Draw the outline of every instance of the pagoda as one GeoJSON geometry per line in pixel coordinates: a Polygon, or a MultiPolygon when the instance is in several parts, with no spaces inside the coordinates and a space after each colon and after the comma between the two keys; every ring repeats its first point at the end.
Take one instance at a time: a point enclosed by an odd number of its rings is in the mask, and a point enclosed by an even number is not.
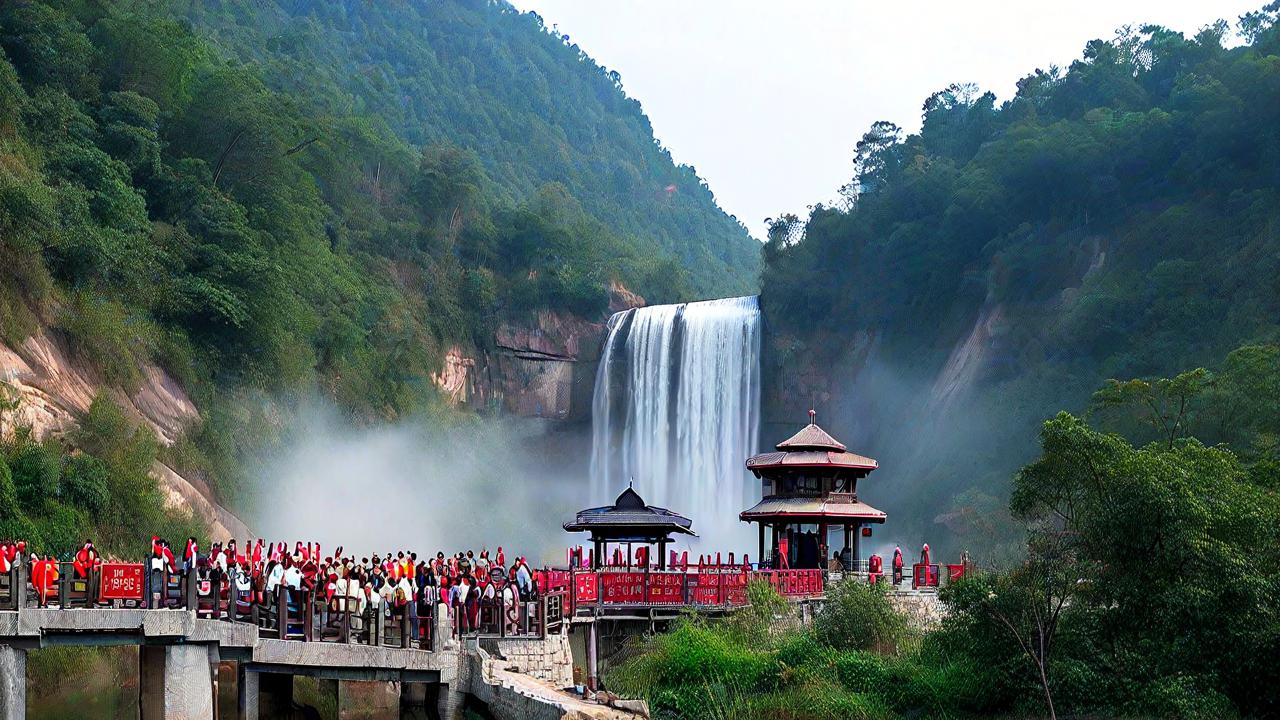
{"type": "Polygon", "coordinates": [[[746,460],[746,466],[763,484],[762,500],[753,507],[740,513],[741,521],[759,523],[759,548],[762,567],[803,569],[826,568],[828,531],[832,527],[843,527],[843,548],[840,558],[844,568],[853,568],[860,557],[859,536],[871,534],[869,524],[886,522],[886,513],[859,501],[856,482],[878,467],[876,460],[853,453],[816,424],[816,412],[810,409],[810,423],[789,439],[776,445],[776,451],[756,455],[746,460]],[[766,547],[766,528],[771,539],[766,547]],[[785,548],[785,557],[779,550],[785,548]]]}
{"type": "Polygon", "coordinates": [[[610,543],[625,545],[629,559],[633,544],[656,545],[659,569],[666,569],[666,552],[674,534],[697,535],[691,529],[690,519],[664,508],[647,505],[630,484],[616,499],[613,505],[585,509],[578,512],[574,520],[563,524],[565,530],[571,532],[586,532],[590,534],[593,547],[591,569],[596,570],[604,566],[610,543]]]}

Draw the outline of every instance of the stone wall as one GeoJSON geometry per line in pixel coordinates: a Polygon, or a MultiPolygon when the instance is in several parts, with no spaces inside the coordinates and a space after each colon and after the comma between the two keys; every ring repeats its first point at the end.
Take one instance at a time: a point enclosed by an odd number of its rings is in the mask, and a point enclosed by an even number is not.
{"type": "Polygon", "coordinates": [[[894,591],[889,594],[890,603],[907,617],[909,625],[917,630],[926,631],[935,629],[940,625],[946,614],[946,609],[935,592],[894,591]]]}
{"type": "MultiPolygon", "coordinates": [[[[575,695],[563,692],[550,682],[505,669],[509,661],[494,659],[482,648],[472,648],[460,655],[459,679],[466,691],[486,707],[489,716],[499,720],[635,720],[648,717],[647,707],[638,702],[634,711],[586,701],[575,695]]],[[[568,646],[566,641],[564,647],[567,653],[568,646]]]]}
{"type": "Polygon", "coordinates": [[[546,682],[557,688],[567,688],[573,686],[573,660],[568,635],[560,633],[548,635],[545,640],[533,639],[497,639],[484,641],[484,649],[507,670],[524,674],[546,682]]]}

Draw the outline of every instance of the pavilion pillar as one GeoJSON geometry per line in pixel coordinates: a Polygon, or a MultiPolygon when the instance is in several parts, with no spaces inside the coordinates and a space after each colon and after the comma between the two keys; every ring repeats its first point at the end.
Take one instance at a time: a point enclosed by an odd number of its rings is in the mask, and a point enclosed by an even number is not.
{"type": "Polygon", "coordinates": [[[781,569],[781,562],[779,556],[779,538],[780,526],[775,524],[770,526],[771,534],[771,567],[774,569],[781,569]]]}
{"type": "Polygon", "coordinates": [[[855,568],[861,557],[861,524],[853,524],[851,560],[855,568]]]}
{"type": "Polygon", "coordinates": [[[818,528],[818,542],[819,568],[824,570],[829,567],[829,555],[828,551],[829,541],[828,535],[829,529],[828,525],[824,523],[819,523],[818,528]]]}
{"type": "Polygon", "coordinates": [[[26,650],[5,645],[0,645],[0,720],[24,720],[26,716],[27,664],[26,650]]]}
{"type": "Polygon", "coordinates": [[[757,556],[757,561],[761,563],[761,567],[765,567],[763,566],[765,555],[764,556],[765,540],[765,524],[761,521],[758,526],[759,542],[759,553],[757,556]]]}
{"type": "Polygon", "coordinates": [[[594,621],[587,624],[587,645],[586,649],[587,659],[588,688],[594,692],[598,689],[598,681],[597,648],[598,640],[597,627],[598,617],[594,621]]]}
{"type": "Polygon", "coordinates": [[[846,570],[853,570],[855,566],[853,564],[854,558],[852,553],[851,540],[851,526],[846,523],[843,527],[843,534],[842,563],[846,570]]]}

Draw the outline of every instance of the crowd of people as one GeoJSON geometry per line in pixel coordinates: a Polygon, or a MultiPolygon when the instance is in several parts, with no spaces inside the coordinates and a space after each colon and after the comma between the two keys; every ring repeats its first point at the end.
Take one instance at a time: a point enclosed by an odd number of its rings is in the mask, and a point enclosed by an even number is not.
{"type": "MultiPolygon", "coordinates": [[[[150,553],[145,562],[146,597],[150,599],[166,591],[160,583],[191,574],[248,603],[268,607],[281,587],[307,592],[322,601],[326,613],[349,613],[356,625],[373,610],[389,616],[407,616],[413,638],[421,635],[420,618],[432,617],[441,605],[450,613],[450,623],[462,633],[479,628],[481,606],[488,604],[498,609],[498,616],[509,634],[516,633],[521,617],[521,604],[534,601],[539,591],[536,575],[524,556],[514,556],[509,564],[504,548],[460,551],[447,556],[442,550],[425,559],[408,550],[358,556],[339,547],[326,554],[316,542],[269,543],[262,539],[212,544],[205,552],[193,536],[187,539],[179,556],[165,539],[152,536],[150,553]]],[[[26,554],[26,542],[0,542],[0,574],[7,573],[15,562],[29,562],[31,583],[42,606],[56,596],[61,569],[57,557],[26,554]]],[[[104,560],[89,540],[73,555],[70,571],[76,579],[88,579],[104,560]]]]}

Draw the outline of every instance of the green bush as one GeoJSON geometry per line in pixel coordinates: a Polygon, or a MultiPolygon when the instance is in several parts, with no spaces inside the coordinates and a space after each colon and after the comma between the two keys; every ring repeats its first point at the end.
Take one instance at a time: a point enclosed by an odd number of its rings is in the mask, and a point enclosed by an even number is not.
{"type": "Polygon", "coordinates": [[[827,600],[814,617],[814,632],[819,640],[831,647],[843,650],[893,649],[908,636],[908,628],[905,617],[890,604],[884,584],[870,585],[850,578],[828,587],[827,600]]]}
{"type": "Polygon", "coordinates": [[[16,439],[8,461],[19,506],[27,512],[39,511],[47,501],[56,499],[61,463],[61,448],[51,441],[37,443],[27,435],[16,439]]]}
{"type": "Polygon", "coordinates": [[[6,517],[19,513],[18,498],[17,491],[13,481],[11,470],[3,455],[0,455],[0,517],[6,517]]]}
{"type": "Polygon", "coordinates": [[[110,500],[108,485],[109,481],[109,469],[100,459],[86,454],[68,457],[63,467],[60,489],[62,499],[92,514],[101,513],[107,506],[110,500]]]}
{"type": "Polygon", "coordinates": [[[83,292],[74,295],[65,311],[58,316],[57,326],[67,334],[72,351],[96,369],[107,383],[131,392],[138,388],[142,380],[140,365],[149,359],[146,342],[138,331],[145,326],[120,303],[83,292]]]}

